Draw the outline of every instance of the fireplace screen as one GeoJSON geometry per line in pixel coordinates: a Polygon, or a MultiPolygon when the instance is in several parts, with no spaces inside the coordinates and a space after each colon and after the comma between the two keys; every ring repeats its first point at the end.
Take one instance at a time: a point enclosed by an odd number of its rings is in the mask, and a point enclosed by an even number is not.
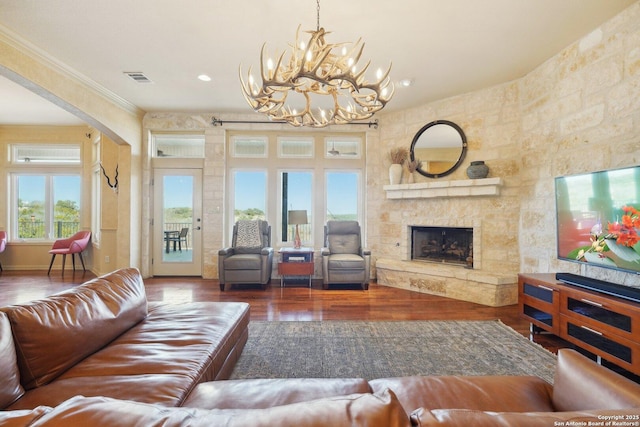
{"type": "Polygon", "coordinates": [[[413,260],[419,260],[433,262],[458,264],[473,268],[473,228],[439,227],[413,227],[412,228],[412,249],[411,254],[413,260]]]}

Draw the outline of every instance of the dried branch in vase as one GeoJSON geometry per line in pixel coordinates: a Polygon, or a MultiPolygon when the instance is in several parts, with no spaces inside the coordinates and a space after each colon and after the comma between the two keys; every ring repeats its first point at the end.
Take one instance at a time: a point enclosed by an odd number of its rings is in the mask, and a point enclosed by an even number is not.
{"type": "Polygon", "coordinates": [[[403,164],[407,159],[409,155],[409,150],[405,148],[395,148],[390,151],[391,162],[394,164],[403,164]]]}
{"type": "Polygon", "coordinates": [[[407,163],[407,168],[410,173],[416,172],[415,171],[419,168],[420,168],[422,164],[420,160],[415,159],[408,162],[407,163]]]}

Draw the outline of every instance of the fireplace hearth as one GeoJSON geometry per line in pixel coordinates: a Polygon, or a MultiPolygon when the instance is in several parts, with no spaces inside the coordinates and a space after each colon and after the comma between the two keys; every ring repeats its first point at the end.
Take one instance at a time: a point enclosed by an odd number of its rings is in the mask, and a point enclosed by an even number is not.
{"type": "Polygon", "coordinates": [[[419,261],[454,264],[464,266],[468,268],[473,268],[473,228],[418,226],[411,226],[411,259],[419,261]]]}

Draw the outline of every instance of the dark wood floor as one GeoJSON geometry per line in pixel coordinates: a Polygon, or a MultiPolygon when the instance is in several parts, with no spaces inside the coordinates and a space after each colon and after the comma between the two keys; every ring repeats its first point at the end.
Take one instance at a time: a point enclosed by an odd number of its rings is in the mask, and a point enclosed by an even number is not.
{"type": "MultiPolygon", "coordinates": [[[[355,320],[385,321],[404,320],[493,320],[498,319],[524,336],[529,338],[529,323],[519,317],[517,305],[496,308],[379,285],[373,281],[366,292],[357,287],[334,287],[328,290],[323,290],[320,282],[315,282],[311,289],[303,283],[280,287],[280,282],[274,280],[266,290],[256,286],[234,286],[224,292],[219,291],[219,281],[187,277],[157,277],[144,279],[148,301],[161,301],[174,303],[196,301],[243,301],[251,304],[251,320],[284,321],[355,320]]],[[[63,277],[58,269],[47,276],[46,272],[8,271],[0,272],[0,306],[28,302],[75,286],[95,277],[92,273],[66,271],[63,277]]],[[[552,335],[537,334],[533,336],[535,342],[555,353],[559,348],[572,347],[571,344],[552,335]]],[[[640,383],[640,377],[610,365],[609,367],[640,383]]]]}
{"type": "MultiPolygon", "coordinates": [[[[220,291],[218,281],[187,277],[175,278],[155,278],[144,279],[148,301],[184,302],[189,301],[245,301],[251,305],[251,320],[291,321],[344,320],[488,320],[499,319],[528,338],[529,324],[518,316],[517,305],[496,308],[379,285],[372,281],[367,292],[355,287],[337,287],[324,291],[320,283],[316,281],[311,289],[303,284],[288,284],[283,288],[275,279],[266,290],[250,286],[234,286],[224,292],[220,291]]],[[[63,277],[60,271],[53,271],[49,277],[45,272],[24,272],[6,271],[0,274],[0,306],[21,303],[46,296],[74,286],[94,277],[93,273],[67,270],[63,277]]],[[[536,335],[535,341],[554,352],[567,344],[563,341],[544,335],[536,335]]]]}

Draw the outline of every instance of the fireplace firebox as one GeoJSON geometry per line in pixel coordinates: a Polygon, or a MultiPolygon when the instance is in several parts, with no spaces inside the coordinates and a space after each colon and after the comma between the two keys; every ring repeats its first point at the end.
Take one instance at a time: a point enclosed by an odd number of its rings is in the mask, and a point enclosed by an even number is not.
{"type": "Polygon", "coordinates": [[[469,268],[473,268],[473,228],[445,227],[419,226],[411,226],[411,259],[420,261],[455,264],[462,265],[469,268]]]}

